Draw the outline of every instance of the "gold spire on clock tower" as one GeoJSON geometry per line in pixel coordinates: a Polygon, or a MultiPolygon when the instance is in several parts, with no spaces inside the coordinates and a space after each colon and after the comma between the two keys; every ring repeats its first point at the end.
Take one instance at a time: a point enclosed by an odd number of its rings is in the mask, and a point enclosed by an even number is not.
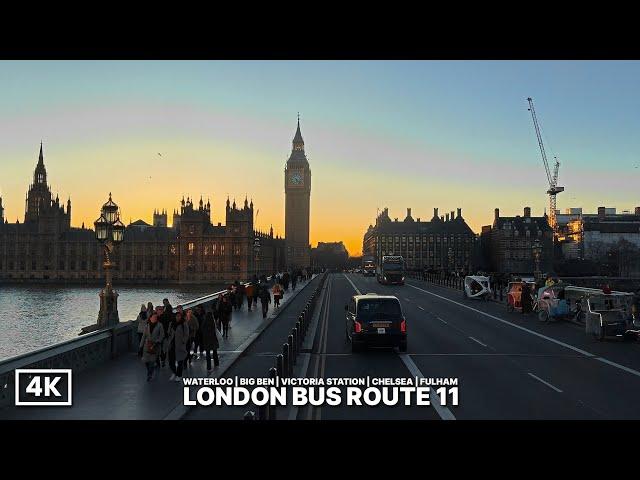
{"type": "Polygon", "coordinates": [[[287,266],[291,268],[304,268],[310,266],[310,248],[309,241],[311,173],[305,152],[303,139],[300,127],[300,117],[298,113],[297,129],[292,142],[292,150],[285,169],[285,223],[286,257],[287,266]]]}

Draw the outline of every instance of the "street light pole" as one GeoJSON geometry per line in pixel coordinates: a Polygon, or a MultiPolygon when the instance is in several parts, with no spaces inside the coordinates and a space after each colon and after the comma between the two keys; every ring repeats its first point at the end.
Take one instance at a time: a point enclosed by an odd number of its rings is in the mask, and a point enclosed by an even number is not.
{"type": "Polygon", "coordinates": [[[96,231],[96,239],[103,245],[103,254],[104,258],[103,265],[106,277],[106,285],[99,295],[100,299],[100,307],[97,324],[97,329],[104,329],[115,325],[119,323],[119,317],[117,307],[117,303],[118,293],[113,290],[112,279],[112,270],[116,265],[112,258],[115,247],[123,241],[124,237],[125,226],[120,220],[118,207],[113,201],[110,192],[108,201],[103,205],[100,216],[94,223],[96,231]]]}
{"type": "Polygon", "coordinates": [[[539,280],[541,276],[540,267],[540,256],[542,251],[542,247],[538,239],[536,239],[532,246],[532,252],[534,259],[535,264],[534,279],[539,280]]]}

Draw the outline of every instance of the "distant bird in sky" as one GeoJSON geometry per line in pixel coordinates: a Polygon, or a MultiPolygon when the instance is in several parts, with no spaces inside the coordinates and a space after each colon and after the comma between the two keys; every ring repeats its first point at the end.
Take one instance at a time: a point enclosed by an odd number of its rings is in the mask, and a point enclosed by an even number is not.
{"type": "Polygon", "coordinates": [[[162,158],[162,154],[158,152],[158,154],[157,152],[158,156],[161,156],[162,158]]]}

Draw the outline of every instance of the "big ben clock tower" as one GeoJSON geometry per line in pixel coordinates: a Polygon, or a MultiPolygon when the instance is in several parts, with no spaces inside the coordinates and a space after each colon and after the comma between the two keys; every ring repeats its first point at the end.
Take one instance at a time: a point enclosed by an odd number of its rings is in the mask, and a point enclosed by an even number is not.
{"type": "Polygon", "coordinates": [[[310,207],[311,174],[308,161],[304,151],[304,142],[300,130],[299,115],[298,118],[298,126],[292,144],[292,151],[285,168],[285,227],[286,257],[287,267],[301,268],[310,267],[310,248],[309,241],[310,207]]]}

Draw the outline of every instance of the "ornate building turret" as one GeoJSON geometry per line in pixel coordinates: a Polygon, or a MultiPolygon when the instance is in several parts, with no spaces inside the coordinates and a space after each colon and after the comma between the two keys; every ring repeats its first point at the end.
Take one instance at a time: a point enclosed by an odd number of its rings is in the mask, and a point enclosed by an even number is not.
{"type": "Polygon", "coordinates": [[[161,211],[154,210],[153,219],[153,226],[156,227],[167,227],[167,213],[165,209],[161,211]]]}
{"type": "Polygon", "coordinates": [[[52,197],[51,192],[47,183],[47,175],[43,157],[43,147],[41,142],[38,162],[33,175],[33,182],[30,186],[26,197],[25,214],[25,222],[36,222],[43,208],[52,207],[52,197]]]}
{"type": "Polygon", "coordinates": [[[50,233],[66,231],[71,228],[71,203],[69,199],[67,203],[67,211],[60,204],[58,196],[53,200],[51,190],[47,182],[47,175],[46,168],[44,164],[43,147],[41,142],[38,160],[33,176],[33,182],[30,186],[25,199],[25,223],[37,223],[39,232],[46,232],[50,233]]]}

